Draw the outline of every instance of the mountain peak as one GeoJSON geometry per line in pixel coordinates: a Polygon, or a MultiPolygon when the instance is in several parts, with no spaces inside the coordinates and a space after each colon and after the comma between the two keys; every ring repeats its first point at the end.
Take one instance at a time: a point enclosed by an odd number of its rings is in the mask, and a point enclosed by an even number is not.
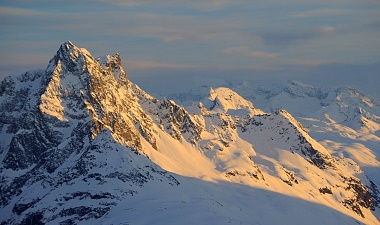
{"type": "Polygon", "coordinates": [[[288,80],[288,83],[291,85],[298,86],[306,88],[313,88],[313,86],[306,84],[303,83],[299,81],[295,80],[288,80]]]}
{"type": "Polygon", "coordinates": [[[85,61],[86,59],[90,59],[90,61],[94,61],[94,60],[90,53],[85,49],[76,47],[71,41],[68,41],[61,44],[60,47],[55,55],[49,62],[48,66],[46,70],[47,74],[51,74],[58,66],[58,65],[63,66],[69,70],[69,71],[73,71],[80,70],[82,74],[85,66],[85,61]]]}
{"type": "Polygon", "coordinates": [[[57,53],[62,58],[66,58],[64,57],[70,56],[70,58],[75,59],[81,56],[81,50],[70,41],[69,41],[62,43],[57,53]]]}
{"type": "Polygon", "coordinates": [[[96,59],[103,68],[104,69],[108,69],[109,67],[113,68],[122,66],[121,65],[121,60],[120,55],[121,54],[117,53],[116,54],[112,56],[110,55],[104,55],[97,58],[96,59]]]}
{"type": "Polygon", "coordinates": [[[228,88],[222,87],[214,89],[210,87],[210,92],[208,100],[205,104],[210,110],[217,112],[223,112],[231,114],[262,114],[262,111],[255,108],[253,104],[242,97],[234,91],[228,88]]]}
{"type": "Polygon", "coordinates": [[[61,48],[63,48],[63,47],[67,49],[73,48],[76,47],[70,40],[67,41],[61,44],[61,48]]]}
{"type": "Polygon", "coordinates": [[[119,53],[117,53],[112,56],[110,55],[99,56],[101,57],[96,58],[96,60],[104,70],[112,74],[116,80],[117,81],[121,84],[128,84],[129,82],[128,78],[126,74],[121,65],[121,58],[119,53]]]}
{"type": "Polygon", "coordinates": [[[79,48],[70,41],[67,41],[60,45],[59,49],[55,55],[50,61],[43,78],[44,89],[40,99],[41,99],[39,108],[43,113],[54,116],[61,120],[67,120],[66,116],[68,115],[85,114],[83,99],[82,98],[86,99],[89,95],[89,88],[90,80],[97,76],[101,76],[103,72],[100,66],[93,57],[90,52],[83,48],[79,48]],[[81,112],[76,112],[79,107],[81,112]]]}

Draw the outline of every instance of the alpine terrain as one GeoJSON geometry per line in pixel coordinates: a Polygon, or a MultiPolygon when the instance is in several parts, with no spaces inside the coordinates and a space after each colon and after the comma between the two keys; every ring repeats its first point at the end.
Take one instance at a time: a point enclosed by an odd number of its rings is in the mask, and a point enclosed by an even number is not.
{"type": "Polygon", "coordinates": [[[379,224],[380,214],[379,172],[376,157],[369,154],[374,145],[379,146],[379,119],[373,107],[373,102],[354,90],[340,90],[338,99],[316,89],[297,82],[290,83],[288,89],[278,88],[276,93],[257,92],[258,101],[270,99],[262,110],[238,94],[239,90],[251,90],[242,85],[233,89],[224,87],[208,88],[207,95],[184,107],[169,99],[156,99],[131,82],[121,66],[119,54],[95,58],[85,49],[77,47],[70,41],[63,43],[45,70],[30,71],[18,76],[10,76],[2,80],[0,86],[0,224],[379,224]],[[310,117],[298,115],[294,107],[287,111],[282,106],[293,102],[287,98],[301,95],[312,96],[311,107],[302,111],[310,117]],[[346,99],[366,103],[362,108],[342,108],[346,99]],[[349,131],[360,140],[355,142],[353,136],[340,137],[342,131],[349,131]],[[356,144],[362,146],[369,156],[354,151],[356,144]],[[334,133],[338,141],[329,140],[324,129],[334,133]],[[337,112],[331,117],[331,108],[337,112]],[[292,114],[301,119],[304,126],[292,114]],[[310,116],[313,111],[319,115],[310,116]]]}

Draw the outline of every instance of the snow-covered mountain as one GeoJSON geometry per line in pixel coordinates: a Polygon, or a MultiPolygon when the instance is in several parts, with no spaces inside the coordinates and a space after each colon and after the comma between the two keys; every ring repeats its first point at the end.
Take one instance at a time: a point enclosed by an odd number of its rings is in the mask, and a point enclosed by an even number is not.
{"type": "MultiPolygon", "coordinates": [[[[379,160],[380,156],[380,96],[364,94],[364,93],[351,87],[329,88],[307,85],[297,81],[290,81],[287,83],[279,83],[268,86],[256,86],[248,82],[243,82],[237,85],[230,85],[229,88],[233,90],[265,111],[273,113],[281,109],[285,109],[304,125],[309,134],[326,148],[332,156],[350,158],[359,164],[376,185],[380,186],[380,164],[379,160]]],[[[187,105],[190,110],[193,101],[201,101],[209,95],[210,86],[200,86],[202,87],[181,93],[173,93],[168,96],[181,104],[187,105]]]]}
{"type": "MultiPolygon", "coordinates": [[[[376,184],[353,158],[336,154],[336,147],[327,148],[328,142],[319,143],[309,135],[309,131],[317,133],[319,129],[329,129],[324,124],[338,119],[325,116],[314,123],[312,119],[303,119],[309,126],[305,127],[286,110],[277,110],[281,97],[280,92],[272,98],[270,106],[275,111],[262,110],[229,88],[211,89],[196,102],[185,107],[167,99],[160,100],[149,95],[129,80],[120,64],[120,55],[95,58],[86,50],[67,42],[62,44],[45,71],[31,71],[20,75],[5,78],[0,85],[0,126],[1,130],[0,145],[1,201],[0,218],[3,224],[226,224],[378,224],[380,216],[380,194],[376,184]]],[[[378,134],[376,109],[361,107],[360,116],[351,121],[370,121],[364,132],[378,134]]],[[[318,92],[299,92],[322,100],[328,98],[318,92]]],[[[374,103],[359,93],[354,92],[371,107],[374,103]]],[[[343,94],[340,99],[351,98],[343,94]]],[[[342,105],[338,105],[336,110],[341,110],[342,105]]]]}

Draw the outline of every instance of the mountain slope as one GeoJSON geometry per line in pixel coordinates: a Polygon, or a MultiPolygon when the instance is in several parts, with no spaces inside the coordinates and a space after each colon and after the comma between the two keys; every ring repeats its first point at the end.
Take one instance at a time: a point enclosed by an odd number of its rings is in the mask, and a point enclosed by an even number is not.
{"type": "MultiPolygon", "coordinates": [[[[288,83],[282,84],[274,84],[270,86],[256,86],[247,82],[243,82],[237,85],[230,85],[229,87],[264,110],[273,113],[280,109],[285,109],[298,120],[302,123],[311,136],[324,146],[334,156],[340,158],[344,157],[354,159],[378,187],[380,184],[380,180],[378,174],[380,171],[380,163],[378,159],[380,156],[380,150],[379,122],[380,110],[379,97],[365,94],[360,91],[350,87],[329,88],[307,85],[297,81],[289,81],[288,83]]],[[[196,89],[182,93],[174,93],[168,96],[182,104],[191,105],[191,101],[207,98],[210,87],[203,86],[196,89]]],[[[189,109],[193,108],[188,106],[189,109]]]]}
{"type": "Polygon", "coordinates": [[[328,150],[310,136],[304,127],[285,110],[267,114],[228,88],[212,89],[208,97],[186,109],[171,100],[154,98],[129,81],[121,65],[119,54],[94,58],[86,49],[76,47],[72,42],[65,42],[60,47],[45,71],[35,71],[4,79],[0,84],[1,130],[0,160],[1,182],[1,220],[3,224],[87,224],[91,223],[120,224],[130,223],[187,224],[231,223],[235,224],[270,223],[338,223],[355,224],[359,222],[373,224],[378,223],[379,201],[379,192],[375,184],[369,180],[359,166],[350,159],[333,157],[328,150]]]}

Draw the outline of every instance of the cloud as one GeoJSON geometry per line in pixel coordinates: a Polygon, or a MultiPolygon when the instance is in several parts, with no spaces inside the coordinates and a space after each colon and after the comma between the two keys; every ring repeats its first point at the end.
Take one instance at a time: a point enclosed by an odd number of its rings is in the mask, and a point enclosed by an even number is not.
{"type": "MultiPolygon", "coordinates": [[[[134,35],[139,35],[141,36],[157,38],[166,43],[170,43],[187,40],[194,40],[198,39],[198,40],[210,38],[211,32],[206,32],[208,31],[201,32],[202,28],[187,29],[179,26],[179,24],[172,24],[168,26],[164,26],[158,24],[153,26],[151,25],[144,25],[140,27],[132,27],[130,31],[133,31],[134,35]]],[[[186,22],[188,27],[194,27],[190,22],[186,22]]]]}
{"type": "Polygon", "coordinates": [[[249,47],[240,46],[242,47],[233,47],[224,49],[223,52],[227,54],[234,54],[243,56],[247,57],[258,58],[266,58],[264,59],[274,58],[280,55],[279,53],[272,53],[260,51],[253,51],[248,48],[249,47]]]}
{"type": "Polygon", "coordinates": [[[200,0],[195,0],[191,1],[185,0],[179,0],[175,1],[171,0],[127,0],[129,1],[121,0],[96,0],[99,2],[109,3],[120,6],[127,7],[138,7],[169,8],[190,8],[195,9],[201,11],[213,11],[220,10],[226,7],[231,5],[236,4],[236,1],[226,0],[206,0],[208,1],[200,0]]]}
{"type": "Polygon", "coordinates": [[[5,77],[11,75],[18,74],[34,69],[45,69],[48,63],[52,56],[47,54],[39,53],[29,53],[17,54],[8,52],[7,54],[0,54],[0,80],[5,77]]]}
{"type": "Polygon", "coordinates": [[[303,31],[293,31],[288,30],[284,31],[274,31],[264,32],[264,33],[260,35],[265,43],[265,44],[269,45],[278,46],[285,46],[296,45],[303,41],[311,39],[316,36],[314,34],[309,32],[303,31]]]}
{"type": "Polygon", "coordinates": [[[336,33],[337,29],[336,27],[329,25],[322,26],[310,29],[292,30],[286,30],[280,31],[282,30],[271,32],[265,32],[260,36],[267,45],[281,46],[285,46],[297,45],[306,41],[312,40],[326,35],[330,35],[336,33]]]}
{"type": "Polygon", "coordinates": [[[327,26],[323,26],[318,29],[318,30],[320,33],[321,34],[325,35],[334,33],[336,30],[336,28],[332,26],[326,25],[327,26]]]}
{"type": "Polygon", "coordinates": [[[303,18],[310,17],[324,16],[328,16],[333,15],[331,16],[347,14],[354,12],[354,10],[340,9],[319,9],[317,10],[311,10],[299,12],[293,15],[295,17],[303,18]]]}
{"type": "Polygon", "coordinates": [[[233,18],[219,16],[221,15],[210,17],[202,15],[165,15],[155,12],[142,14],[136,13],[125,18],[121,18],[122,21],[135,21],[133,25],[128,26],[128,28],[116,30],[116,32],[123,32],[130,36],[142,37],[158,39],[166,44],[171,44],[181,42],[190,41],[194,43],[205,42],[212,42],[212,44],[205,47],[208,47],[219,42],[240,41],[248,42],[252,43],[254,41],[256,44],[262,40],[257,35],[247,32],[246,23],[242,23],[238,18],[233,18]]]}
{"type": "Polygon", "coordinates": [[[250,72],[257,71],[278,71],[281,69],[275,66],[244,66],[226,65],[218,65],[210,69],[210,70],[217,71],[252,71],[250,72]]]}
{"type": "Polygon", "coordinates": [[[10,7],[0,7],[0,14],[2,17],[6,17],[10,16],[14,17],[21,16],[40,16],[46,14],[43,12],[35,10],[25,9],[10,7]]]}
{"type": "Polygon", "coordinates": [[[134,70],[143,70],[162,69],[191,69],[195,67],[193,66],[187,65],[183,65],[166,63],[162,63],[151,61],[137,60],[135,61],[127,61],[124,66],[127,71],[134,70]]]}
{"type": "Polygon", "coordinates": [[[336,60],[322,59],[288,59],[290,60],[285,60],[286,64],[287,63],[304,66],[319,66],[333,64],[338,62],[336,60]]]}
{"type": "Polygon", "coordinates": [[[181,64],[165,63],[161,63],[153,61],[135,60],[126,61],[123,66],[127,72],[130,71],[156,70],[165,71],[189,71],[220,71],[276,71],[280,69],[273,66],[241,66],[224,64],[210,65],[187,65],[181,64]]]}
{"type": "Polygon", "coordinates": [[[0,54],[0,59],[1,65],[11,66],[15,67],[19,66],[20,62],[22,62],[22,64],[27,66],[42,65],[46,66],[51,58],[53,56],[46,55],[48,54],[38,53],[29,53],[17,54],[10,53],[6,54],[0,54]]]}
{"type": "Polygon", "coordinates": [[[248,57],[263,58],[274,58],[280,55],[279,53],[271,53],[260,51],[248,51],[250,52],[246,52],[246,54],[248,57]]]}

